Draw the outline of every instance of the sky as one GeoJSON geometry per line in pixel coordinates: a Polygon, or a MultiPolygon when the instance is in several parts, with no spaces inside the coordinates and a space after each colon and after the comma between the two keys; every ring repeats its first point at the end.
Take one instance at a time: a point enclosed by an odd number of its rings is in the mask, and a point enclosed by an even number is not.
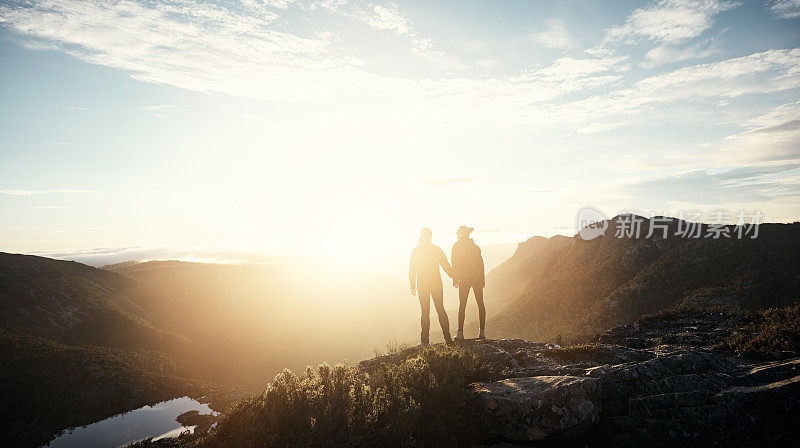
{"type": "Polygon", "coordinates": [[[574,234],[577,211],[589,205],[610,216],[626,211],[677,216],[679,212],[760,211],[769,222],[796,222],[800,208],[800,0],[516,1],[420,1],[290,0],[196,1],[2,0],[0,12],[0,250],[54,256],[99,264],[136,258],[256,259],[291,253],[321,254],[338,263],[404,264],[422,226],[432,227],[436,243],[449,245],[459,224],[473,226],[478,244],[514,243],[535,235],[574,234]]]}

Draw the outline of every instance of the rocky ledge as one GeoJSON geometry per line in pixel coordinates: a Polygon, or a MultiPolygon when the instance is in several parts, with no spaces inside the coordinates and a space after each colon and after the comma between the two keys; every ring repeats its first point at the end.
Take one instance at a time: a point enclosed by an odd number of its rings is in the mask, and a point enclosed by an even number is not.
{"type": "MultiPolygon", "coordinates": [[[[470,383],[468,404],[482,424],[486,445],[523,446],[553,443],[559,446],[800,446],[800,357],[794,352],[776,352],[766,359],[739,356],[712,348],[739,326],[738,317],[719,313],[698,317],[666,317],[617,328],[598,335],[596,343],[563,348],[553,345],[517,339],[467,340],[462,346],[485,360],[499,374],[496,381],[470,383]]],[[[379,357],[362,363],[362,368],[386,360],[379,357]]]]}

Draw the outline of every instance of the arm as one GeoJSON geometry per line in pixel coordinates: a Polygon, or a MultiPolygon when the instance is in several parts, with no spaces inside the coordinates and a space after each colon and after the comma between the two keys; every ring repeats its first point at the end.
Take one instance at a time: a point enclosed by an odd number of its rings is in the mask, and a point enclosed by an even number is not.
{"type": "Polygon", "coordinates": [[[448,261],[446,256],[443,251],[439,248],[439,262],[441,266],[447,275],[452,278],[454,277],[453,270],[448,261]]]}
{"type": "Polygon", "coordinates": [[[412,295],[416,295],[416,277],[417,269],[416,256],[415,258],[416,253],[412,252],[409,269],[409,279],[412,295]]]}
{"type": "Polygon", "coordinates": [[[480,267],[481,285],[485,287],[485,271],[484,260],[483,260],[480,248],[479,247],[477,252],[478,262],[478,266],[480,267]]]}
{"type": "Polygon", "coordinates": [[[459,259],[459,251],[456,244],[454,244],[451,251],[451,260],[453,271],[453,286],[458,288],[460,279],[455,277],[459,274],[457,274],[456,266],[461,266],[461,263],[459,259]]]}

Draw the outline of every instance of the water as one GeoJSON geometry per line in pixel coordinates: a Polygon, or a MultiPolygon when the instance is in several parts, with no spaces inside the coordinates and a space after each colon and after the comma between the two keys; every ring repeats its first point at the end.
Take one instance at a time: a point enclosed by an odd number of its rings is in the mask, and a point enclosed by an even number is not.
{"type": "Polygon", "coordinates": [[[150,437],[155,439],[165,437],[174,437],[187,430],[193,431],[194,427],[185,427],[174,420],[178,415],[191,410],[196,410],[203,414],[215,413],[208,406],[188,397],[182,397],[159,403],[151,406],[147,406],[125,413],[116,415],[105,420],[65,432],[52,441],[47,445],[51,448],[113,448],[123,446],[150,437]]]}

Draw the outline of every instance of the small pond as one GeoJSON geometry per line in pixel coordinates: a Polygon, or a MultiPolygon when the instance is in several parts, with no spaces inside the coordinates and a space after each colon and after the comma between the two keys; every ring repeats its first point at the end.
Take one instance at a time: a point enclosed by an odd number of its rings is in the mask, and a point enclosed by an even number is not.
{"type": "Polygon", "coordinates": [[[188,397],[182,397],[144,407],[108,418],[104,420],[85,426],[66,431],[52,441],[47,446],[51,448],[113,448],[123,446],[150,437],[156,439],[166,437],[174,437],[185,431],[192,431],[194,426],[184,427],[174,419],[179,415],[190,410],[197,410],[201,414],[216,414],[208,406],[188,397]]]}

